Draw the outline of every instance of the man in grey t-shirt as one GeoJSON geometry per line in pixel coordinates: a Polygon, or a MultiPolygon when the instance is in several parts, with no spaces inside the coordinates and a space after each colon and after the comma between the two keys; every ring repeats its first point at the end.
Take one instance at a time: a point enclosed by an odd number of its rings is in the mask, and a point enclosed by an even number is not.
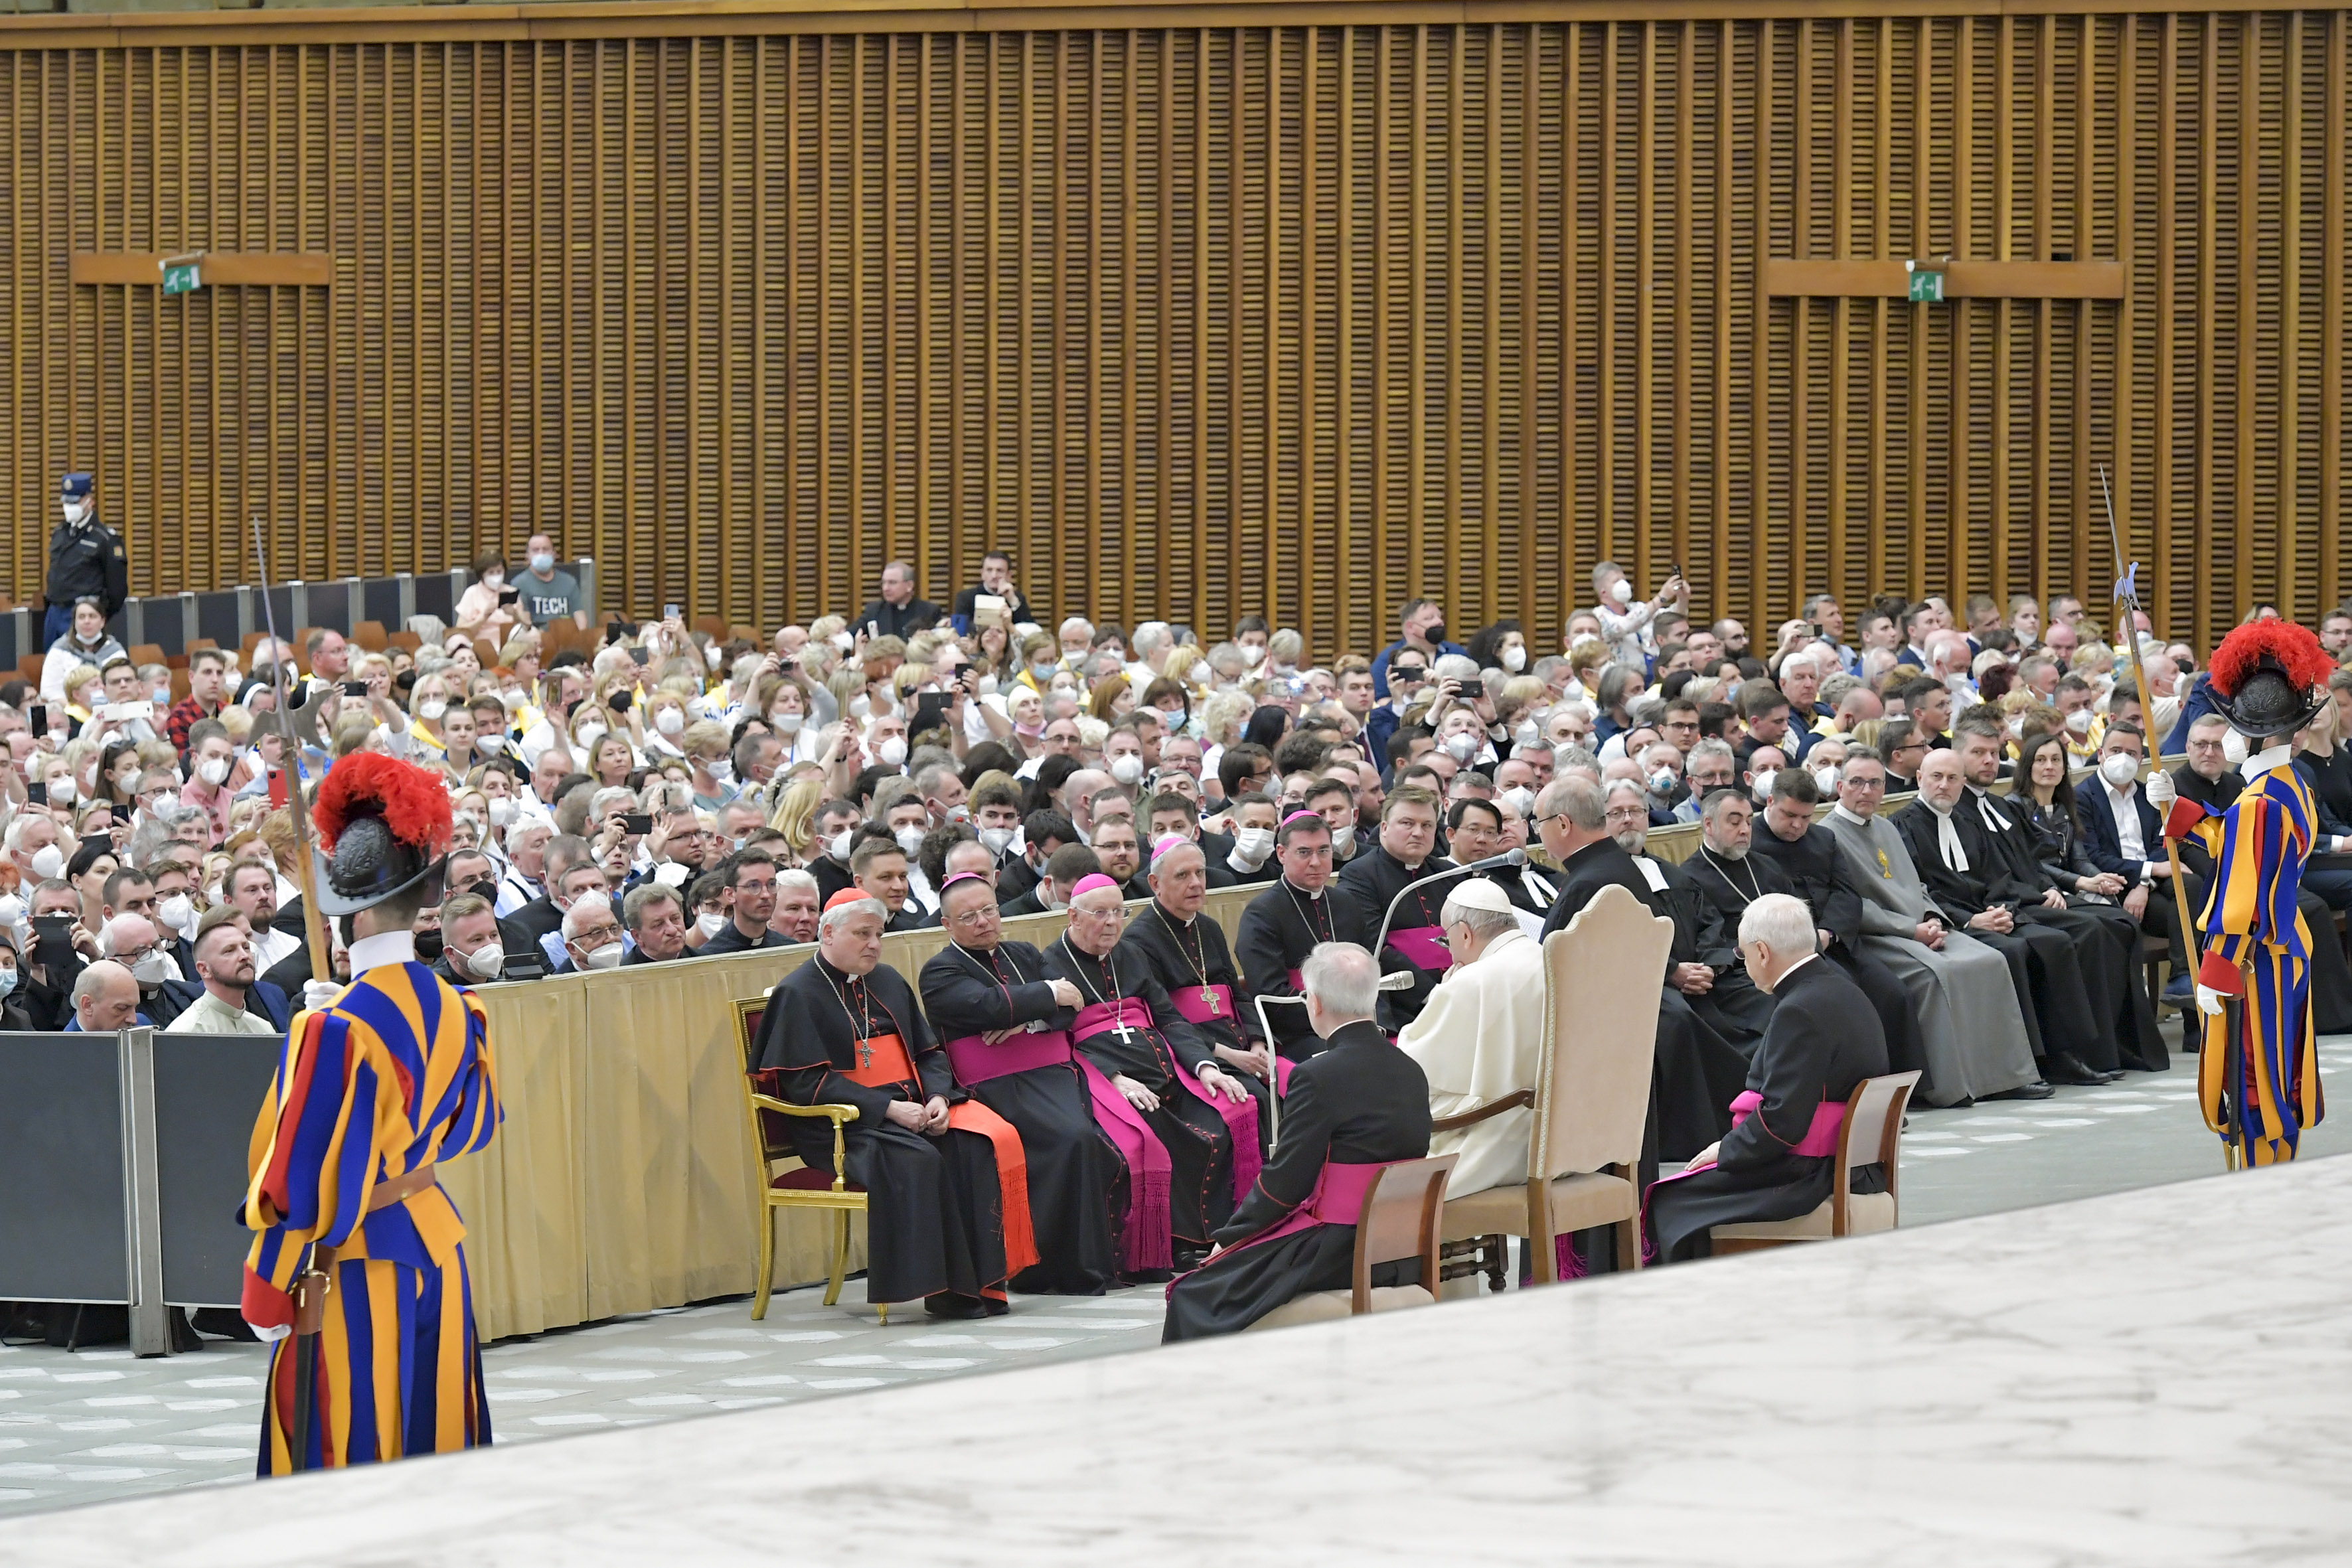
{"type": "Polygon", "coordinates": [[[579,583],[571,574],[555,570],[554,543],[551,535],[541,533],[531,536],[527,545],[527,570],[515,579],[520,603],[534,626],[544,626],[554,619],[569,615],[583,629],[589,624],[588,606],[579,583]]]}

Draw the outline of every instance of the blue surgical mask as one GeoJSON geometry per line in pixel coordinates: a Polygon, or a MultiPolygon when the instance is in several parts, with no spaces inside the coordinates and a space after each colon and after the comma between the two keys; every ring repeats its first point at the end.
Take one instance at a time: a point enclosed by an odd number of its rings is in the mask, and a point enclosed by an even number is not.
{"type": "Polygon", "coordinates": [[[12,966],[0,970],[0,997],[5,997],[13,993],[19,983],[19,971],[12,966]]]}

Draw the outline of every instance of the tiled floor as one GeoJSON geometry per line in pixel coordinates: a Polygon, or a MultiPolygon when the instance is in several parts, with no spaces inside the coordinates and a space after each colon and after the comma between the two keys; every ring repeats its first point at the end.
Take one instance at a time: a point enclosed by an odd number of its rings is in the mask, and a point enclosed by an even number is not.
{"type": "MultiPolygon", "coordinates": [[[[825,1309],[815,1289],[777,1296],[764,1322],[751,1323],[744,1299],[656,1313],[491,1346],[484,1356],[498,1443],[506,1444],[1157,1345],[1163,1303],[1157,1286],[1096,1299],[1017,1297],[1006,1319],[937,1324],[915,1310],[879,1327],[853,1279],[839,1308],[825,1309]]],[[[248,1479],[256,1453],[263,1356],[258,1348],[214,1340],[196,1354],[141,1362],[121,1348],[68,1353],[42,1347],[0,1346],[0,1513],[45,1510],[145,1492],[248,1479]]],[[[2221,1169],[2218,1142],[2202,1128],[2194,1105],[2195,1058],[2177,1058],[2169,1074],[2132,1076],[2109,1088],[2063,1090],[2053,1100],[1914,1112],[1904,1147],[1903,1204],[1906,1226],[2211,1174],[2221,1169]]],[[[2352,1115],[2312,1131],[2306,1158],[2352,1151],[2352,1115]]],[[[2332,1076],[2352,1067],[2352,1036],[2322,1041],[2322,1069],[2332,1076]]]]}

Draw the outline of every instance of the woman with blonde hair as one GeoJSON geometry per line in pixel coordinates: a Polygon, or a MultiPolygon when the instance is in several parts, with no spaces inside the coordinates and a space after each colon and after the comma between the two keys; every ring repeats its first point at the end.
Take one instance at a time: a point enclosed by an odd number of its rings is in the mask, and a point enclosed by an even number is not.
{"type": "Polygon", "coordinates": [[[799,862],[806,865],[813,858],[815,812],[826,797],[822,775],[805,774],[789,781],[779,792],[766,825],[782,834],[791,851],[799,862]]]}

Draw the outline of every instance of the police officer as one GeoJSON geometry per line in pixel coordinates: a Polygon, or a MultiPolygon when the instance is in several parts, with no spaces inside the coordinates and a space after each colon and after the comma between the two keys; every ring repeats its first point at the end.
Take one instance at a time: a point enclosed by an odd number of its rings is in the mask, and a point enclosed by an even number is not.
{"type": "Polygon", "coordinates": [[[121,535],[95,520],[89,473],[65,473],[59,485],[62,520],[53,531],[49,546],[49,565],[45,589],[44,648],[72,630],[72,610],[76,599],[87,596],[99,600],[109,621],[121,608],[128,596],[126,552],[121,535]]]}

